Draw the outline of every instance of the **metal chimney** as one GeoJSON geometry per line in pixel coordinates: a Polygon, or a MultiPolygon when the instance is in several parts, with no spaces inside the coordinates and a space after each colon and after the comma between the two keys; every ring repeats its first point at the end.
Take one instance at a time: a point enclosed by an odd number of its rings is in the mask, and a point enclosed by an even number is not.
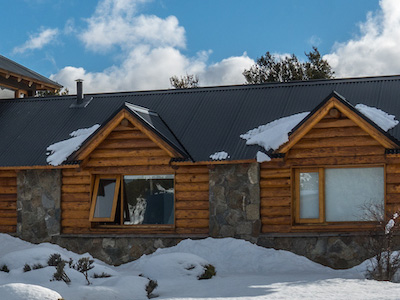
{"type": "Polygon", "coordinates": [[[77,105],[81,105],[83,102],[83,79],[78,79],[76,80],[77,84],[77,105]]]}

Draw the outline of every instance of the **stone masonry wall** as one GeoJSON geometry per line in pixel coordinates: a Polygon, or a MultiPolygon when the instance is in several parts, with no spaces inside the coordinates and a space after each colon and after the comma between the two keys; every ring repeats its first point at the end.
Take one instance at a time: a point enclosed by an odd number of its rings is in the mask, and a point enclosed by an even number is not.
{"type": "Polygon", "coordinates": [[[60,223],[61,175],[61,170],[25,170],[17,172],[17,236],[23,239],[35,243],[47,242],[51,240],[51,236],[60,234],[60,223]]]}
{"type": "MultiPolygon", "coordinates": [[[[94,257],[112,265],[118,265],[138,259],[144,254],[151,254],[159,248],[170,247],[174,246],[180,242],[184,238],[174,237],[157,237],[156,235],[147,237],[137,236],[125,236],[111,235],[106,237],[104,236],[86,236],[71,236],[61,235],[59,236],[53,236],[51,242],[59,245],[73,252],[81,254],[89,252],[94,257]]],[[[190,238],[195,239],[195,237],[190,238]]]]}
{"type": "Polygon", "coordinates": [[[210,210],[209,231],[212,237],[232,237],[239,238],[255,242],[260,232],[261,225],[260,218],[260,210],[259,163],[252,163],[250,164],[220,165],[215,165],[215,168],[210,170],[209,177],[210,210]]]}
{"type": "MultiPolygon", "coordinates": [[[[286,250],[304,256],[317,263],[337,269],[343,269],[350,268],[359,264],[375,255],[376,243],[382,241],[383,235],[368,233],[359,233],[345,234],[326,233],[309,235],[303,235],[299,234],[291,236],[280,235],[282,236],[261,235],[256,244],[268,248],[273,248],[279,250],[286,250]]],[[[396,249],[400,249],[400,236],[396,236],[393,240],[393,244],[396,249]]]]}

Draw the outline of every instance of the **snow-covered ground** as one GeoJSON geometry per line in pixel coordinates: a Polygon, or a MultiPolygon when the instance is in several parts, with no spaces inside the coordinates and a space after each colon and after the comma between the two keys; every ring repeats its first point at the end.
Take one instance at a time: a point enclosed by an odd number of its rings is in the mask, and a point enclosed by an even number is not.
{"type": "Polygon", "coordinates": [[[400,299],[400,284],[374,281],[364,279],[364,274],[369,262],[365,262],[357,267],[347,270],[334,270],[315,263],[305,258],[286,251],[280,251],[259,247],[245,241],[228,238],[224,239],[184,240],[175,247],[160,249],[151,255],[143,256],[136,261],[116,267],[110,266],[95,259],[93,270],[89,270],[91,285],[87,285],[84,275],[66,265],[65,270],[72,282],[68,285],[62,281],[50,281],[56,269],[49,266],[27,272],[22,271],[25,264],[33,265],[38,264],[46,265],[49,254],[58,253],[66,260],[72,258],[75,262],[89,254],[79,255],[51,244],[34,245],[0,233],[0,269],[5,263],[11,272],[0,272],[0,299],[48,300],[62,297],[66,300],[89,299],[103,300],[118,299],[148,299],[144,288],[148,282],[147,277],[158,281],[158,287],[154,293],[158,295],[158,299],[269,299],[400,299]],[[197,280],[198,275],[202,273],[203,266],[210,263],[216,267],[217,275],[208,280],[197,280]],[[92,278],[93,274],[104,272],[110,274],[108,278],[92,278]]]}

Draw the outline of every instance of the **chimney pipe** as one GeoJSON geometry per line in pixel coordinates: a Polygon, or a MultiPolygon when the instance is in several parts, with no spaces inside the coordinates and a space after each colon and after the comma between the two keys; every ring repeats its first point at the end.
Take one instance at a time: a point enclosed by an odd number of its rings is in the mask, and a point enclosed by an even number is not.
{"type": "Polygon", "coordinates": [[[78,79],[76,80],[77,84],[77,104],[79,105],[83,103],[83,79],[78,79]]]}

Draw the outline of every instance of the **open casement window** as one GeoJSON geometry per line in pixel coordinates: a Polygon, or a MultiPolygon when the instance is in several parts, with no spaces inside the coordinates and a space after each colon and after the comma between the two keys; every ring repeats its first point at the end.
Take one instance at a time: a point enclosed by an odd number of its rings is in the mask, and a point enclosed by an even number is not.
{"type": "Polygon", "coordinates": [[[90,215],[90,221],[113,225],[174,225],[174,175],[118,175],[113,178],[111,177],[96,176],[95,184],[92,199],[92,203],[90,215]],[[102,188],[107,184],[108,188],[102,188]]]}
{"type": "Polygon", "coordinates": [[[384,167],[380,166],[373,167],[329,168],[300,168],[294,170],[295,190],[294,194],[295,200],[295,219],[296,223],[325,223],[348,222],[373,221],[378,221],[383,218],[384,210],[384,167]]]}
{"type": "Polygon", "coordinates": [[[92,199],[92,203],[90,213],[90,221],[94,221],[98,222],[102,221],[109,222],[113,222],[115,218],[116,209],[119,195],[120,183],[120,176],[96,176],[94,191],[92,199]]]}

